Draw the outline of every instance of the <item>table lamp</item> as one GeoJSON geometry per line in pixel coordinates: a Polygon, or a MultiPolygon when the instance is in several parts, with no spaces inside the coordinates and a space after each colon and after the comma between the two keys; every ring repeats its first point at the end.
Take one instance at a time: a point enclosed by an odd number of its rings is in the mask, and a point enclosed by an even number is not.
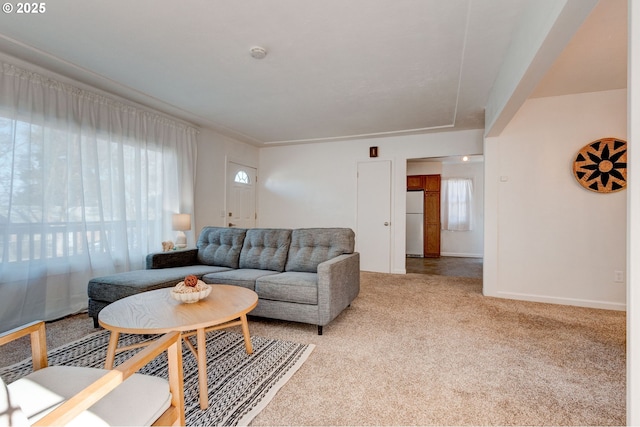
{"type": "Polygon", "coordinates": [[[176,237],[175,247],[180,249],[184,249],[187,245],[187,240],[186,236],[184,232],[191,229],[191,218],[190,214],[173,214],[172,219],[172,229],[179,232],[176,237]]]}

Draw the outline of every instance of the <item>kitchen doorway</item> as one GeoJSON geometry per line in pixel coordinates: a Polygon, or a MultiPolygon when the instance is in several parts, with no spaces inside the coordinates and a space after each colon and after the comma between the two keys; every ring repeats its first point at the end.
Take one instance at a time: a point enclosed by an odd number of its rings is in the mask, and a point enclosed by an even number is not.
{"type": "MultiPolygon", "coordinates": [[[[408,178],[414,176],[433,175],[440,175],[441,180],[467,179],[472,181],[472,225],[470,230],[462,231],[451,231],[446,225],[440,228],[440,258],[427,258],[412,256],[412,252],[406,251],[405,270],[408,273],[482,278],[483,272],[484,240],[484,160],[482,155],[475,156],[456,156],[413,159],[408,159],[406,174],[408,178]]],[[[445,203],[444,195],[441,203],[445,203]]],[[[444,225],[445,217],[441,217],[444,225]]]]}

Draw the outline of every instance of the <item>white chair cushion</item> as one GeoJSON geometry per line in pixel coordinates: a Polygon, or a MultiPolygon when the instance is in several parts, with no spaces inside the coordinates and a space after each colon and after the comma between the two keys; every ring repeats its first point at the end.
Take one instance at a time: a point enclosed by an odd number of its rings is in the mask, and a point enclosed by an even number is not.
{"type": "Polygon", "coordinates": [[[16,402],[14,398],[9,396],[8,390],[3,380],[0,377],[0,426],[4,427],[7,426],[29,426],[29,422],[27,418],[21,410],[20,406],[16,402]]]}
{"type": "MultiPolygon", "coordinates": [[[[69,425],[82,427],[108,425],[115,426],[133,425],[146,426],[151,425],[170,406],[171,398],[168,382],[161,378],[138,374],[134,374],[114,390],[72,421],[69,425]]],[[[9,394],[20,406],[30,423],[37,421],[64,401],[78,393],[108,371],[102,369],[62,366],[51,366],[32,373],[8,385],[9,394]]]]}

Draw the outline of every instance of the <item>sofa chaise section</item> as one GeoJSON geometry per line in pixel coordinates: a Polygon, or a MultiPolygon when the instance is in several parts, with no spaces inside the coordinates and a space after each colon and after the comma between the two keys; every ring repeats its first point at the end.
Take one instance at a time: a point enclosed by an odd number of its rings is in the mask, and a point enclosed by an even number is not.
{"type": "Polygon", "coordinates": [[[91,279],[88,284],[88,315],[94,319],[94,327],[98,327],[98,314],[105,306],[122,298],[142,292],[173,286],[184,279],[186,275],[195,275],[201,278],[206,274],[228,269],[230,268],[204,265],[192,265],[160,269],[130,271],[91,279]]]}
{"type": "Polygon", "coordinates": [[[115,301],[128,296],[147,291],[174,286],[188,275],[196,275],[200,280],[205,274],[229,270],[238,268],[239,257],[242,247],[246,230],[214,227],[205,227],[202,232],[198,244],[199,249],[154,253],[147,255],[146,260],[146,269],[119,273],[91,279],[88,284],[88,315],[93,318],[94,326],[98,327],[98,313],[107,305],[115,301]]]}

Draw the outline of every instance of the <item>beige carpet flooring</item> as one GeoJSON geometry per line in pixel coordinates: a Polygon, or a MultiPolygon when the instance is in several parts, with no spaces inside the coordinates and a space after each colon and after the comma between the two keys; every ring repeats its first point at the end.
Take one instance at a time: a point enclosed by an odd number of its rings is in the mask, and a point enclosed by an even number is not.
{"type": "MultiPolygon", "coordinates": [[[[323,336],[317,336],[315,326],[253,318],[250,323],[251,334],[315,344],[316,348],[307,361],[251,424],[257,425],[625,425],[625,407],[625,312],[515,301],[482,297],[480,279],[412,274],[394,275],[362,272],[360,296],[337,319],[326,327],[323,336]]],[[[91,320],[81,315],[48,324],[49,344],[55,346],[93,331],[91,320]]],[[[0,349],[0,364],[5,365],[29,356],[24,342],[0,349]]]]}

